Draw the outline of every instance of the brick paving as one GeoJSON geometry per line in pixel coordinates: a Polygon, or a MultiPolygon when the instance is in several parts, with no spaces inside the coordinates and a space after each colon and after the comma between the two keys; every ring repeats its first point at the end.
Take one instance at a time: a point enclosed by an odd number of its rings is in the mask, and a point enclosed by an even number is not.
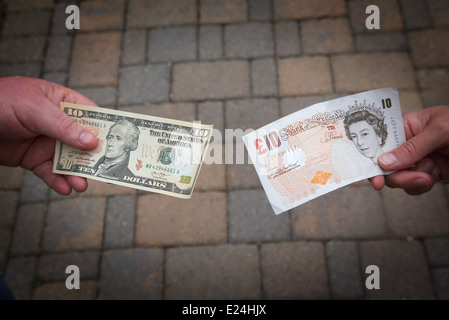
{"type": "MultiPolygon", "coordinates": [[[[413,299],[449,299],[449,183],[438,183],[429,193],[416,197],[388,188],[378,193],[365,181],[346,187],[278,216],[274,216],[252,164],[204,164],[192,200],[182,200],[92,181],[84,194],[58,195],[30,172],[17,168],[0,167],[0,269],[18,299],[413,299]],[[72,264],[80,268],[81,290],[65,289],[65,268],[72,264]],[[380,290],[368,290],[365,286],[369,264],[380,267],[380,290]]],[[[255,129],[280,117],[319,102],[356,92],[390,86],[398,87],[404,112],[449,103],[449,2],[445,0],[102,0],[59,1],[6,0],[0,34],[0,76],[23,75],[42,78],[73,88],[104,107],[184,120],[215,124],[217,140],[206,160],[236,159],[235,150],[243,147],[238,137],[230,149],[223,144],[227,129],[255,129]],[[378,4],[381,14],[381,30],[365,29],[365,10],[368,4],[378,4]],[[77,31],[64,28],[68,3],[80,5],[81,29],[77,31]]]]}

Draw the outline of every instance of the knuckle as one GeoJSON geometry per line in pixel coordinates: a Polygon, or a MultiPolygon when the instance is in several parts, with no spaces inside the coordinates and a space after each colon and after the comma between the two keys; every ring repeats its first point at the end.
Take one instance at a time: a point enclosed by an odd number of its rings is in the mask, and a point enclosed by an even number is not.
{"type": "Polygon", "coordinates": [[[409,140],[402,144],[402,150],[404,154],[408,157],[412,157],[416,154],[418,149],[416,145],[413,140],[409,140]]]}
{"type": "Polygon", "coordinates": [[[390,188],[399,188],[399,187],[395,182],[390,179],[387,178],[385,182],[385,185],[389,187],[390,188]]]}
{"type": "Polygon", "coordinates": [[[435,131],[437,135],[438,136],[442,138],[445,137],[449,134],[449,127],[446,119],[437,119],[439,120],[435,121],[435,131]]]}
{"type": "Polygon", "coordinates": [[[76,126],[77,126],[75,122],[72,118],[68,117],[64,117],[60,122],[59,124],[61,133],[63,136],[67,136],[71,134],[72,132],[76,130],[76,126]]]}

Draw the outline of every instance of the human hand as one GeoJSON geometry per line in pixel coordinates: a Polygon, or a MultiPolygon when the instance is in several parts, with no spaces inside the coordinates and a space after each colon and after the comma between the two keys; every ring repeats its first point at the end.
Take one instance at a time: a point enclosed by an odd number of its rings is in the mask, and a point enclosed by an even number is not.
{"type": "Polygon", "coordinates": [[[385,170],[400,170],[387,176],[377,176],[370,179],[371,183],[375,189],[380,190],[386,185],[393,188],[403,188],[407,194],[416,195],[430,191],[437,181],[449,179],[449,106],[439,106],[404,114],[403,120],[407,141],[397,148],[380,156],[377,163],[385,170]]]}
{"type": "Polygon", "coordinates": [[[59,109],[59,102],[66,102],[96,106],[92,101],[80,94],[70,89],[44,80],[25,77],[8,77],[0,79],[0,165],[13,166],[19,166],[32,171],[50,187],[62,195],[71,194],[72,188],[79,192],[85,191],[87,187],[87,182],[85,178],[59,175],[52,172],[54,154],[56,139],[68,145],[81,149],[93,149],[97,144],[97,138],[81,126],[59,109]]]}

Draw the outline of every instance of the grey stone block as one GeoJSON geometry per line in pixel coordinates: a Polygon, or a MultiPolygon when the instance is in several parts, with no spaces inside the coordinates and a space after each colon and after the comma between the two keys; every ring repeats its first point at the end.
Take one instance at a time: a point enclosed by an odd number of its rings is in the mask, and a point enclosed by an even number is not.
{"type": "Polygon", "coordinates": [[[133,66],[122,68],[119,85],[119,100],[120,104],[126,104],[152,102],[159,102],[168,101],[169,87],[170,67],[166,65],[133,66]]]}
{"type": "Polygon", "coordinates": [[[308,202],[301,206],[292,209],[293,238],[297,239],[345,239],[383,237],[387,235],[387,230],[386,221],[383,210],[383,205],[381,195],[369,186],[346,186],[346,187],[336,190],[324,196],[308,202]]]}
{"type": "Polygon", "coordinates": [[[69,63],[70,53],[71,47],[72,37],[68,35],[64,35],[62,36],[55,36],[50,38],[49,44],[45,60],[45,64],[44,71],[48,72],[51,71],[67,71],[69,63]]]}
{"type": "Polygon", "coordinates": [[[199,58],[204,60],[221,58],[223,54],[222,35],[223,31],[221,26],[217,25],[206,25],[200,27],[199,32],[199,58]]]}
{"type": "Polygon", "coordinates": [[[228,219],[229,229],[229,239],[231,243],[246,242],[260,242],[290,240],[290,226],[288,214],[279,215],[275,215],[271,206],[263,190],[259,189],[257,190],[242,190],[230,192],[228,201],[229,205],[229,215],[228,219]]]}
{"type": "Polygon", "coordinates": [[[285,116],[315,104],[330,100],[335,99],[340,96],[336,94],[326,94],[324,95],[319,95],[305,96],[290,98],[291,97],[282,98],[280,103],[281,115],[285,116]]]}
{"type": "Polygon", "coordinates": [[[44,37],[29,37],[25,38],[7,38],[3,39],[0,43],[0,63],[5,63],[32,62],[36,62],[42,60],[45,44],[46,41],[44,37]]]}
{"type": "Polygon", "coordinates": [[[127,28],[145,28],[158,26],[177,25],[195,24],[197,15],[196,2],[195,0],[166,0],[162,1],[158,0],[134,0],[129,2],[127,14],[127,28]]]}
{"type": "Polygon", "coordinates": [[[384,33],[362,34],[356,36],[356,47],[357,51],[362,52],[390,51],[403,51],[407,49],[407,41],[405,35],[402,33],[392,32],[394,33],[384,33]]]}
{"type": "Polygon", "coordinates": [[[49,210],[46,219],[46,227],[44,231],[43,244],[44,251],[62,252],[61,251],[101,249],[104,216],[105,202],[105,198],[76,198],[73,199],[50,202],[49,210]]]}
{"type": "MultiPolygon", "coordinates": [[[[367,299],[396,300],[402,299],[418,300],[435,298],[426,259],[422,245],[418,241],[384,240],[378,241],[368,241],[359,243],[362,270],[365,271],[367,266],[374,265],[379,268],[380,276],[380,289],[365,290],[367,299]]],[[[369,274],[368,272],[365,276],[365,281],[369,274]]]]}
{"type": "Polygon", "coordinates": [[[270,0],[250,0],[248,1],[249,9],[249,17],[251,21],[268,21],[272,19],[272,15],[271,2],[270,0]]]}
{"type": "MultiPolygon", "coordinates": [[[[19,167],[12,167],[0,166],[0,189],[18,189],[21,187],[23,174],[25,170],[19,167]]],[[[0,72],[1,74],[2,67],[4,67],[0,65],[0,72]]]]}
{"type": "Polygon", "coordinates": [[[67,73],[57,72],[50,72],[44,74],[43,79],[63,86],[66,86],[67,80],[67,73]]]}
{"type": "Polygon", "coordinates": [[[432,239],[426,239],[424,242],[427,253],[429,264],[433,267],[449,267],[449,238],[436,238],[432,239]]]}
{"type": "Polygon", "coordinates": [[[166,254],[165,291],[165,299],[198,299],[202,300],[209,299],[231,299],[236,300],[257,299],[261,298],[260,286],[261,278],[259,267],[259,254],[256,246],[244,245],[225,245],[213,247],[189,247],[168,249],[166,254]]]}
{"type": "Polygon", "coordinates": [[[122,61],[123,65],[137,64],[141,64],[145,63],[146,49],[146,38],[147,40],[146,30],[129,30],[124,33],[123,42],[123,46],[122,61]]]}
{"type": "Polygon", "coordinates": [[[278,91],[277,88],[277,84],[276,65],[274,59],[268,58],[270,59],[263,59],[253,60],[251,63],[251,70],[252,90],[254,96],[277,96],[278,91]]]}
{"type": "Polygon", "coordinates": [[[187,27],[178,27],[155,29],[151,30],[149,36],[149,61],[154,62],[181,61],[196,60],[196,27],[189,26],[187,27]]]}
{"type": "Polygon", "coordinates": [[[226,124],[227,128],[247,130],[248,129],[257,129],[275,120],[279,117],[279,109],[277,99],[271,98],[264,99],[260,98],[258,99],[248,99],[227,101],[225,105],[226,124]]]}
{"type": "Polygon", "coordinates": [[[188,100],[206,100],[245,97],[250,96],[249,63],[246,61],[241,61],[234,60],[230,61],[200,62],[179,63],[173,66],[173,100],[177,101],[188,100]]]}
{"type": "Polygon", "coordinates": [[[12,235],[11,229],[9,228],[2,228],[4,227],[0,228],[0,271],[4,271],[6,267],[6,260],[8,255],[8,251],[12,235]]]}
{"type": "Polygon", "coordinates": [[[225,26],[225,49],[226,57],[231,58],[255,58],[259,57],[272,56],[274,52],[273,36],[270,23],[255,22],[242,24],[233,24],[225,26]]]}
{"type": "Polygon", "coordinates": [[[19,257],[10,259],[6,270],[5,279],[12,292],[17,300],[27,300],[31,299],[32,295],[33,286],[33,282],[35,274],[36,258],[34,257],[19,257]]]}
{"type": "Polygon", "coordinates": [[[69,275],[65,273],[67,266],[74,265],[79,268],[81,280],[90,279],[96,279],[98,275],[98,270],[100,259],[100,253],[95,251],[89,251],[85,252],[74,252],[58,254],[47,254],[43,255],[39,258],[37,272],[38,276],[44,281],[65,281],[69,275]]]}
{"type": "Polygon", "coordinates": [[[299,55],[301,51],[301,47],[300,40],[299,31],[297,22],[293,21],[283,21],[275,24],[276,50],[278,56],[283,57],[288,56],[299,55]]]}
{"type": "Polygon", "coordinates": [[[74,89],[78,92],[84,95],[97,104],[101,107],[110,106],[115,106],[116,102],[116,87],[112,86],[105,87],[93,87],[74,89]]]}
{"type": "Polygon", "coordinates": [[[432,190],[424,194],[417,196],[412,196],[408,195],[400,189],[385,189],[381,192],[383,193],[387,219],[389,228],[397,235],[401,236],[428,237],[434,237],[446,235],[449,228],[449,211],[445,197],[442,184],[436,184],[432,190]]]}
{"type": "Polygon", "coordinates": [[[43,181],[43,180],[38,177],[31,171],[26,171],[24,175],[22,187],[20,195],[20,199],[22,203],[37,202],[41,202],[46,201],[48,196],[49,188],[43,181]]]}
{"type": "MultiPolygon", "coordinates": [[[[198,120],[205,124],[214,124],[214,129],[219,130],[222,136],[222,139],[224,139],[224,114],[223,103],[219,101],[215,102],[212,101],[208,102],[203,102],[198,104],[198,120]]],[[[220,143],[222,142],[224,141],[220,141],[220,143]]]]}
{"type": "Polygon", "coordinates": [[[329,292],[327,275],[323,244],[318,242],[289,242],[291,243],[271,244],[263,245],[261,249],[262,261],[263,285],[265,295],[267,299],[308,299],[312,300],[329,298],[329,292]]]}
{"type": "Polygon", "coordinates": [[[32,299],[35,300],[95,300],[96,297],[97,285],[95,281],[84,281],[80,282],[80,288],[75,290],[69,290],[67,289],[65,281],[59,282],[46,283],[36,288],[33,293],[32,299]]]}
{"type": "Polygon", "coordinates": [[[157,194],[151,193],[144,195],[138,197],[137,206],[136,231],[136,244],[140,246],[167,246],[201,244],[214,244],[226,242],[227,235],[226,222],[226,192],[194,192],[191,198],[187,202],[182,199],[174,199],[171,197],[161,197],[157,194]],[[185,213],[182,215],[178,214],[181,212],[185,213]]]}
{"type": "Polygon", "coordinates": [[[32,62],[34,63],[25,63],[9,65],[0,65],[0,76],[4,77],[9,76],[24,76],[38,78],[40,75],[41,69],[41,65],[40,63],[36,63],[32,62]]]}
{"type": "Polygon", "coordinates": [[[399,0],[402,8],[402,14],[404,22],[405,28],[409,30],[414,29],[418,29],[431,27],[432,22],[429,14],[425,0],[399,0]]]}
{"type": "MultiPolygon", "coordinates": [[[[261,183],[253,164],[248,164],[246,161],[245,164],[228,164],[226,169],[227,171],[227,185],[230,190],[240,189],[255,188],[261,188],[261,183]]],[[[247,156],[247,152],[245,147],[245,155],[247,156]]]]}
{"type": "Polygon", "coordinates": [[[19,12],[9,13],[6,18],[4,24],[2,32],[3,36],[13,36],[36,35],[46,35],[50,24],[51,13],[48,11],[27,11],[25,12],[19,12]]]}
{"type": "Polygon", "coordinates": [[[155,248],[153,249],[134,249],[106,251],[103,255],[101,267],[100,292],[99,299],[114,300],[112,299],[155,300],[162,299],[163,254],[163,250],[155,248]]]}
{"type": "Polygon", "coordinates": [[[304,53],[309,54],[326,54],[348,52],[352,52],[354,49],[352,36],[348,20],[345,18],[341,18],[337,19],[332,19],[310,20],[301,22],[301,36],[304,53]]]}
{"type": "Polygon", "coordinates": [[[200,23],[204,24],[211,23],[221,23],[221,24],[238,22],[247,21],[248,15],[247,0],[202,0],[200,8],[200,23]]]}
{"type": "Polygon", "coordinates": [[[104,240],[104,248],[108,249],[113,248],[131,247],[133,245],[136,211],[136,196],[116,196],[108,199],[106,216],[104,240]]]}
{"type": "Polygon", "coordinates": [[[0,206],[1,210],[0,217],[0,227],[9,227],[13,226],[15,217],[16,209],[18,202],[19,198],[18,196],[18,192],[14,191],[0,191],[0,206]]]}
{"type": "Polygon", "coordinates": [[[329,273],[329,277],[331,296],[334,299],[363,299],[363,290],[362,277],[360,273],[360,264],[358,256],[357,244],[353,242],[331,241],[326,244],[326,256],[329,273]]]}
{"type": "Polygon", "coordinates": [[[17,219],[15,226],[13,240],[11,250],[11,255],[16,255],[37,254],[40,250],[40,241],[44,225],[45,214],[47,209],[46,204],[28,204],[20,207],[17,219]]]}
{"type": "Polygon", "coordinates": [[[433,21],[433,25],[436,27],[442,27],[449,26],[449,2],[445,0],[428,0],[428,5],[430,13],[430,15],[433,21]]]}
{"type": "Polygon", "coordinates": [[[435,289],[437,299],[444,300],[449,300],[449,268],[443,268],[441,269],[433,269],[431,272],[432,277],[435,289]]]}

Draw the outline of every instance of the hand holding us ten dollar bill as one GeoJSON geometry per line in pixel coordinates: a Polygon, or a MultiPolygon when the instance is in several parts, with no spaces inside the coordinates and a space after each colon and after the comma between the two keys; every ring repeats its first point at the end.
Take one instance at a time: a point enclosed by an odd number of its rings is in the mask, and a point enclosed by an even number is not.
{"type": "Polygon", "coordinates": [[[180,198],[190,198],[196,182],[212,132],[213,126],[144,115],[96,107],[84,106],[67,103],[61,103],[60,108],[78,123],[87,128],[96,135],[99,140],[97,147],[93,150],[81,150],[67,146],[58,141],[56,145],[53,172],[66,175],[74,175],[110,183],[173,196],[180,198]]]}

